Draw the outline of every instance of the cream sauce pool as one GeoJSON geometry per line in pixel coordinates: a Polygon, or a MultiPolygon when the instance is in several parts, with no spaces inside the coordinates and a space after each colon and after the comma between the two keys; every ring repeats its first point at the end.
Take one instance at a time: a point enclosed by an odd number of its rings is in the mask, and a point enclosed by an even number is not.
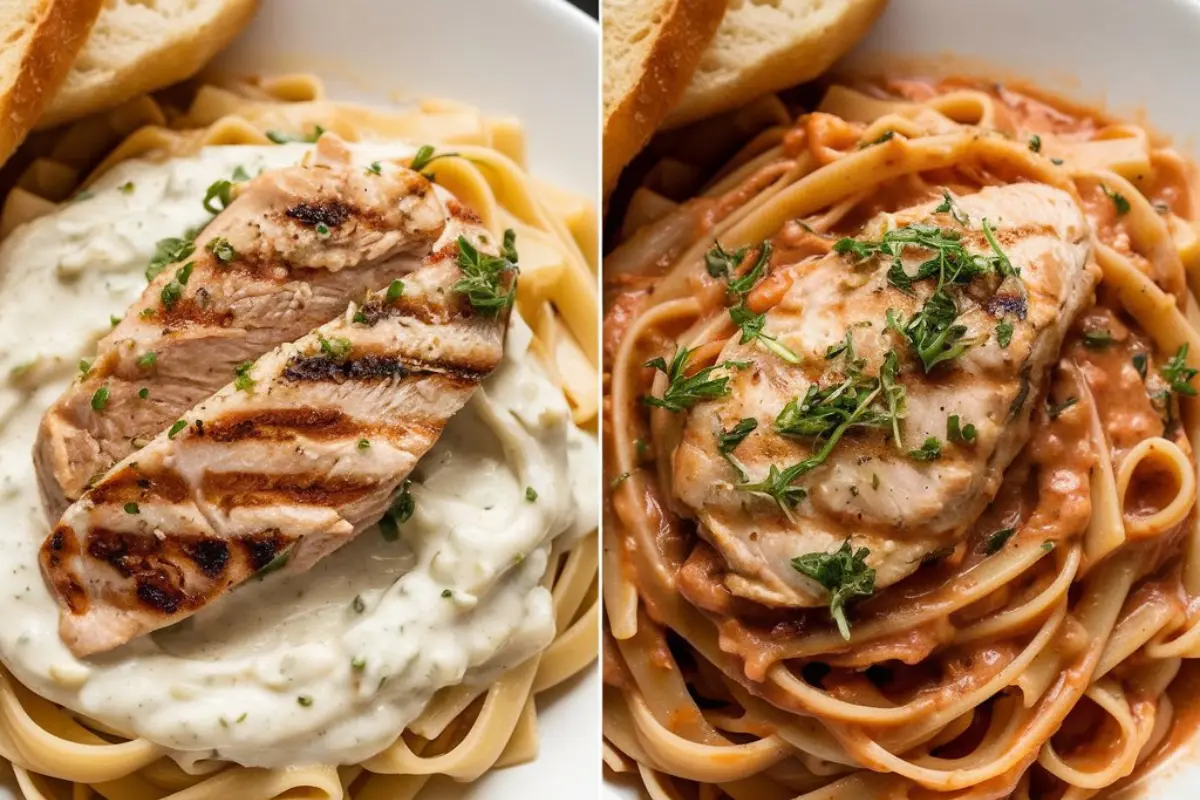
{"type": "MultiPolygon", "coordinates": [[[[36,552],[49,530],[40,505],[30,453],[41,414],[75,376],[79,359],[92,357],[95,342],[146,286],[144,271],[157,241],[205,224],[210,217],[201,204],[208,185],[241,167],[249,172],[296,163],[307,149],[306,145],[210,147],[193,157],[157,164],[138,160],[119,165],[92,186],[90,195],[16,231],[0,248],[0,614],[0,659],[17,679],[39,694],[124,733],[159,743],[183,764],[212,756],[252,766],[358,762],[387,747],[442,686],[485,683],[549,644],[555,632],[550,592],[541,585],[552,546],[560,548],[597,527],[598,450],[595,441],[572,425],[568,404],[528,353],[532,333],[514,313],[503,362],[413,473],[416,512],[390,543],[373,527],[302,575],[273,574],[245,585],[187,621],[98,657],[77,660],[57,637],[58,608],[43,583],[36,552]]],[[[398,145],[354,145],[355,158],[362,163],[411,155],[414,148],[398,145]]]]}

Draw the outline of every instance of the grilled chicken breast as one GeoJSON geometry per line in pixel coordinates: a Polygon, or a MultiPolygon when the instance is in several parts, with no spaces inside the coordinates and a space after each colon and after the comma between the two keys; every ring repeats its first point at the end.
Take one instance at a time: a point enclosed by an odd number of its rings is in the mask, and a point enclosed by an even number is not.
{"type": "Polygon", "coordinates": [[[192,246],[179,239],[169,248],[177,258],[156,276],[122,321],[98,344],[98,352],[88,371],[46,412],[34,449],[45,510],[52,524],[88,484],[203,399],[231,380],[236,366],[300,336],[341,313],[351,299],[416,269],[442,232],[446,213],[427,180],[411,170],[384,164],[378,173],[350,164],[350,153],[340,139],[326,134],[304,164],[267,172],[243,185],[237,198],[204,229],[192,246]]]}
{"type": "MultiPolygon", "coordinates": [[[[403,281],[403,294],[385,289],[313,332],[262,357],[236,381],[197,406],[140,450],[119,463],[67,510],[40,551],[43,571],[62,608],[60,632],[65,643],[79,656],[106,651],[132,638],[179,621],[269,566],[302,571],[381,518],[408,473],[501,358],[509,308],[479,311],[455,286],[464,277],[457,260],[460,233],[486,252],[491,245],[484,228],[459,209],[424,266],[403,281]]],[[[511,292],[515,278],[507,268],[499,276],[511,292]]]]}
{"type": "MultiPolygon", "coordinates": [[[[1002,252],[1021,277],[993,274],[947,288],[957,303],[964,353],[927,368],[899,325],[886,325],[889,309],[910,321],[935,291],[934,279],[914,280],[906,292],[888,278],[893,266],[891,254],[863,255],[852,248],[775,269],[793,281],[780,303],[766,314],[764,331],[797,354],[801,363],[794,366],[754,341],[728,340],[719,361],[746,362],[743,368],[728,367],[730,394],[693,407],[672,462],[674,491],[728,564],[727,586],[734,593],[772,606],[823,606],[828,596],[822,586],[793,567],[793,557],[835,551],[849,538],[855,548],[867,547],[877,590],[913,573],[925,555],[961,540],[997,492],[1004,471],[1029,438],[1030,417],[1068,328],[1089,301],[1098,274],[1090,262],[1086,222],[1076,202],[1066,193],[1044,185],[1016,184],[989,188],[948,204],[928,203],[870,221],[857,241],[881,240],[884,233],[917,223],[957,239],[968,253],[995,261],[1002,252]],[[883,387],[867,407],[883,416],[876,427],[850,427],[821,464],[798,476],[794,483],[808,494],[792,506],[746,488],[813,456],[829,443],[831,428],[809,437],[780,434],[777,416],[795,398],[801,411],[811,386],[824,390],[847,385],[847,375],[860,374],[865,396],[876,385],[888,351],[897,353],[896,381],[907,395],[899,411],[897,446],[883,387]],[[717,435],[750,418],[757,427],[723,458],[717,435]],[[968,437],[947,435],[952,414],[968,437]],[[986,219],[998,247],[992,248],[982,228],[986,219]],[[940,456],[924,444],[936,438],[940,456]]],[[[905,275],[917,276],[923,263],[938,264],[933,249],[909,245],[901,250],[905,275]]]]}

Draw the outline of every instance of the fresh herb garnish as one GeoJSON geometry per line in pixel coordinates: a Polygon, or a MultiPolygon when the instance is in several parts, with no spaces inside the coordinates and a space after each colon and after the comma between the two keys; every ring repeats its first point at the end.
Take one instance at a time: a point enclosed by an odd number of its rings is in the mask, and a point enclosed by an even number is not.
{"type": "Polygon", "coordinates": [[[370,448],[371,444],[369,440],[365,438],[360,438],[357,443],[357,447],[360,451],[364,451],[370,448]]]}
{"type": "Polygon", "coordinates": [[[765,313],[755,314],[743,304],[739,304],[730,308],[730,316],[734,323],[741,331],[740,344],[746,344],[752,341],[756,341],[788,363],[793,364],[800,364],[800,357],[785,345],[777,341],[776,337],[770,335],[763,332],[766,319],[765,313]]]}
{"type": "Polygon", "coordinates": [[[917,461],[930,462],[940,459],[941,455],[941,442],[935,437],[930,436],[926,439],[919,449],[911,450],[907,453],[909,457],[917,461]]]}
{"type": "Polygon", "coordinates": [[[168,438],[172,439],[187,426],[187,421],[182,419],[175,422],[168,431],[168,438]]]}
{"type": "Polygon", "coordinates": [[[312,133],[305,135],[297,135],[283,132],[276,130],[270,130],[266,131],[267,138],[274,143],[279,144],[283,144],[292,142],[315,143],[325,132],[325,128],[318,124],[313,127],[312,133]]]}
{"type": "Polygon", "coordinates": [[[110,392],[107,386],[102,386],[94,392],[90,402],[92,409],[98,412],[103,411],[107,406],[109,399],[110,392]]]}
{"type": "Polygon", "coordinates": [[[885,143],[891,140],[895,137],[896,133],[893,129],[886,130],[875,139],[869,142],[864,142],[860,144],[860,149],[879,144],[885,143]]]}
{"type": "Polygon", "coordinates": [[[1028,146],[1029,150],[1035,153],[1040,153],[1042,145],[1041,137],[1035,133],[1028,139],[1028,146]]]}
{"type": "Polygon", "coordinates": [[[140,508],[136,502],[128,502],[123,506],[123,510],[128,514],[133,515],[140,513],[140,508]]]}
{"type": "Polygon", "coordinates": [[[410,164],[410,169],[419,172],[421,171],[432,162],[441,158],[456,157],[460,154],[453,152],[441,153],[435,155],[435,148],[430,145],[422,145],[414,156],[410,164]]]}
{"type": "Polygon", "coordinates": [[[1100,350],[1105,349],[1115,341],[1112,335],[1108,330],[1099,329],[1085,331],[1082,335],[1082,343],[1087,349],[1100,350]]]}
{"type": "Polygon", "coordinates": [[[352,342],[348,339],[344,337],[335,337],[328,339],[323,335],[318,333],[319,351],[335,359],[340,360],[347,358],[353,348],[352,342]]]}
{"type": "Polygon", "coordinates": [[[1147,378],[1148,358],[1146,353],[1143,352],[1134,354],[1131,359],[1133,366],[1143,381],[1147,378]]]}
{"type": "Polygon", "coordinates": [[[121,193],[126,195],[131,194],[135,191],[135,184],[131,181],[127,181],[119,186],[118,188],[121,193]]]}
{"type": "Polygon", "coordinates": [[[977,437],[977,432],[976,427],[972,424],[962,425],[958,414],[948,416],[947,425],[947,439],[951,442],[958,444],[968,444],[974,442],[977,437]]]}
{"type": "Polygon", "coordinates": [[[77,365],[82,377],[86,377],[90,373],[92,365],[90,361],[83,359],[81,359],[77,365]]]}
{"type": "Polygon", "coordinates": [[[700,401],[722,397],[729,393],[729,375],[713,378],[713,373],[718,370],[741,365],[733,362],[726,362],[705,367],[689,376],[684,373],[692,351],[682,346],[677,349],[670,365],[661,356],[646,362],[643,366],[653,368],[667,375],[668,383],[661,399],[648,395],[643,397],[644,404],[674,412],[678,412],[690,408],[700,401]]]}
{"type": "Polygon", "coordinates": [[[865,564],[865,560],[870,552],[865,546],[855,551],[848,538],[835,553],[812,553],[793,558],[791,563],[794,569],[819,583],[830,592],[829,610],[843,638],[850,640],[850,628],[845,612],[845,604],[857,598],[874,594],[875,570],[865,564]]]}
{"type": "Polygon", "coordinates": [[[206,244],[206,250],[214,256],[219,261],[225,264],[231,263],[237,259],[237,252],[226,238],[222,237],[215,237],[206,244]]]}
{"type": "Polygon", "coordinates": [[[305,707],[311,707],[314,701],[312,697],[305,695],[300,695],[297,699],[300,706],[305,707]]]}
{"type": "Polygon", "coordinates": [[[203,201],[203,206],[205,210],[214,215],[218,214],[230,204],[233,184],[230,180],[220,179],[210,184],[206,191],[203,201]]]}
{"type": "Polygon", "coordinates": [[[319,238],[327,238],[331,236],[331,230],[325,223],[319,222],[315,227],[315,231],[319,238]]]}
{"type": "Polygon", "coordinates": [[[808,496],[805,488],[793,485],[794,481],[806,472],[811,470],[815,465],[810,466],[808,459],[781,470],[774,464],[770,465],[767,477],[761,481],[753,483],[742,482],[737,488],[748,493],[764,495],[773,500],[790,517],[790,509],[796,506],[808,496]]]}
{"type": "Polygon", "coordinates": [[[457,264],[464,276],[452,286],[455,291],[465,294],[474,308],[482,313],[494,316],[511,305],[515,297],[516,280],[507,289],[502,285],[505,273],[516,272],[516,263],[507,258],[482,254],[462,235],[457,238],[458,250],[457,264]]]}
{"type": "Polygon", "coordinates": [[[1175,355],[1159,368],[1160,373],[1170,386],[1171,391],[1188,396],[1197,396],[1197,391],[1191,382],[1198,372],[1198,370],[1187,366],[1187,357],[1189,349],[1189,343],[1184,343],[1178,349],[1175,355]]]}
{"type": "Polygon", "coordinates": [[[1078,403],[1078,398],[1071,396],[1061,403],[1056,405],[1047,405],[1047,411],[1048,417],[1053,420],[1058,418],[1064,412],[1078,403]]]}
{"type": "Polygon", "coordinates": [[[156,365],[157,355],[155,351],[148,351],[138,357],[135,362],[138,367],[142,369],[150,369],[156,365]]]}
{"type": "Polygon", "coordinates": [[[171,238],[165,238],[158,241],[155,246],[155,252],[146,270],[146,278],[150,282],[171,263],[176,263],[192,255],[195,249],[195,244],[191,239],[171,238]]]}
{"type": "Polygon", "coordinates": [[[403,282],[399,279],[395,279],[390,283],[386,293],[385,300],[389,303],[393,303],[403,295],[405,287],[403,282]]]}
{"type": "Polygon", "coordinates": [[[254,363],[253,361],[245,361],[234,367],[235,377],[234,385],[236,390],[243,391],[248,393],[252,392],[257,382],[250,376],[250,371],[254,363]]]}
{"type": "Polygon", "coordinates": [[[148,387],[143,387],[138,391],[138,395],[140,399],[144,400],[148,398],[150,393],[148,387]]]}
{"type": "Polygon", "coordinates": [[[746,477],[743,467],[732,454],[733,450],[757,428],[757,420],[753,418],[743,418],[727,431],[719,429],[716,433],[717,447],[718,451],[735,470],[741,481],[745,481],[746,477]]]}
{"type": "Polygon", "coordinates": [[[1129,212],[1131,208],[1129,201],[1125,196],[1118,192],[1109,189],[1105,184],[1101,184],[1100,187],[1113,203],[1116,212],[1116,216],[1120,217],[1129,212]]]}
{"type": "Polygon", "coordinates": [[[526,487],[524,495],[526,500],[529,502],[536,502],[538,495],[537,491],[533,487],[530,486],[526,487]]]}
{"type": "Polygon", "coordinates": [[[352,608],[356,613],[360,614],[364,613],[366,606],[365,602],[361,596],[362,595],[356,595],[353,599],[352,604],[352,608]]]}
{"type": "Polygon", "coordinates": [[[514,229],[508,228],[504,233],[500,250],[501,256],[515,265],[519,262],[519,257],[515,245],[516,233],[514,229]]]}
{"type": "Polygon", "coordinates": [[[948,213],[959,224],[965,227],[969,224],[969,217],[957,205],[947,189],[942,189],[943,202],[933,209],[935,213],[948,213]]]}
{"type": "Polygon", "coordinates": [[[773,249],[770,241],[764,240],[760,246],[758,255],[750,270],[740,276],[735,275],[736,271],[742,264],[748,251],[745,247],[731,252],[724,249],[719,242],[705,254],[706,268],[711,277],[726,279],[729,293],[737,299],[740,305],[746,296],[763,276],[768,265],[773,249]]]}
{"type": "Polygon", "coordinates": [[[995,331],[998,345],[1003,349],[1008,347],[1011,342],[1014,332],[1014,327],[1012,323],[1006,320],[1004,320],[997,324],[995,331]]]}
{"type": "Polygon", "coordinates": [[[415,511],[415,499],[411,493],[411,480],[405,480],[401,485],[400,491],[392,503],[389,512],[396,520],[399,523],[407,522],[412,516],[415,511]]]}
{"type": "Polygon", "coordinates": [[[373,161],[369,166],[366,171],[371,174],[377,175],[381,175],[381,163],[378,161],[373,161]]]}
{"type": "Polygon", "coordinates": [[[996,531],[988,535],[984,543],[984,553],[989,556],[999,552],[1016,532],[1016,528],[1008,527],[996,531]]]}

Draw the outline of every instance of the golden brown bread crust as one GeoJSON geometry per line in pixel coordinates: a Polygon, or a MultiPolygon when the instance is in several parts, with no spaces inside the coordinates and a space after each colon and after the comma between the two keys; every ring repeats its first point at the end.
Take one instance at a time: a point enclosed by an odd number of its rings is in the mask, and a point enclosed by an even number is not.
{"type": "Polygon", "coordinates": [[[0,97],[0,164],[6,161],[38,120],[68,74],[77,55],[84,45],[101,9],[102,0],[43,0],[43,9],[36,22],[36,30],[23,55],[16,79],[7,93],[0,97]]]}
{"type": "Polygon", "coordinates": [[[616,183],[622,170],[644,146],[683,94],[700,60],[702,54],[715,34],[726,10],[727,0],[671,0],[639,80],[604,119],[603,142],[603,186],[606,199],[616,183]]]}

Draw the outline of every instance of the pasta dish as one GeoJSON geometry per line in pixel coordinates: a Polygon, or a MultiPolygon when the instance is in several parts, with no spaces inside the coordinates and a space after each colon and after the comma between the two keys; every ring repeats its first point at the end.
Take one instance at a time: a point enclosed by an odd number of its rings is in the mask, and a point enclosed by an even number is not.
{"type": "Polygon", "coordinates": [[[332,102],[312,75],[286,75],[180,87],[30,138],[7,173],[0,241],[0,588],[0,751],[27,798],[412,798],[437,774],[464,781],[537,756],[537,698],[595,661],[599,621],[597,529],[596,220],[591,203],[528,176],[520,123],[440,99],[387,110],[332,102]]]}
{"type": "Polygon", "coordinates": [[[612,771],[633,775],[653,798],[854,800],[937,797],[1069,800],[1106,795],[1168,746],[1184,724],[1188,660],[1200,655],[1200,531],[1195,510],[1200,354],[1200,248],[1196,168],[1152,131],[1024,89],[967,80],[889,79],[828,86],[818,104],[798,113],[776,96],[671,136],[629,202],[619,246],[606,258],[604,608],[604,761],[612,771]]]}

